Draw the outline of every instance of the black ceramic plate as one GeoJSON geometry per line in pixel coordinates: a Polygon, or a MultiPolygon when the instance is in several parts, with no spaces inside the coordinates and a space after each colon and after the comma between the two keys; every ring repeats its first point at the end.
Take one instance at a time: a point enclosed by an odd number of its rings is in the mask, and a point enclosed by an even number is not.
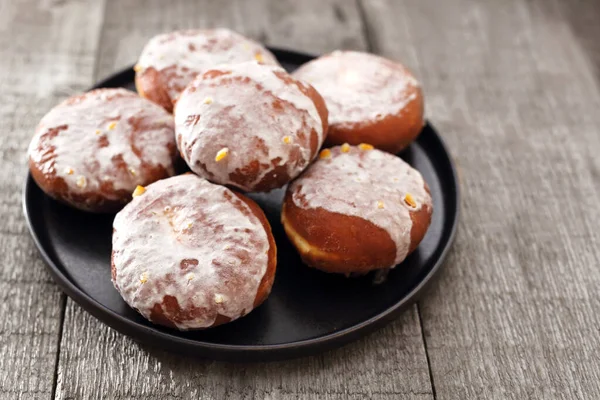
{"type": "MultiPolygon", "coordinates": [[[[245,317],[217,328],[193,332],[181,332],[151,324],[126,305],[112,285],[110,275],[111,231],[113,216],[84,213],[58,203],[46,196],[28,175],[24,190],[24,209],[32,237],[55,280],[69,296],[94,316],[117,330],[147,344],[169,350],[211,358],[241,361],[281,359],[307,355],[333,348],[354,340],[392,320],[414,301],[439,268],[451,244],[457,226],[459,197],[456,173],[450,157],[441,139],[431,125],[426,125],[415,143],[398,155],[420,171],[430,186],[434,204],[434,212],[431,226],[417,250],[391,272],[384,284],[374,285],[372,275],[352,279],[320,272],[305,266],[286,237],[280,222],[279,214],[283,190],[251,196],[262,206],[271,224],[278,248],[277,274],[271,295],[265,303],[245,317]]],[[[100,83],[95,87],[125,87],[134,91],[134,71],[128,68],[100,83]]],[[[274,49],[274,53],[286,69],[292,70],[313,57],[309,55],[274,49]]]]}

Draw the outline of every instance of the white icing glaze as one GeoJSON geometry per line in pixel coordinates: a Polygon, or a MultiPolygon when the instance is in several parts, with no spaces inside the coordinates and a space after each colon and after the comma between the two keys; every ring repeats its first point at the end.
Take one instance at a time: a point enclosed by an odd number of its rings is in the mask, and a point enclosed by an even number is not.
{"type": "Polygon", "coordinates": [[[56,175],[64,180],[69,190],[75,193],[87,193],[100,190],[104,196],[110,199],[118,198],[117,194],[101,190],[101,185],[107,181],[111,181],[114,190],[124,190],[131,192],[138,185],[150,183],[148,174],[144,169],[162,166],[170,175],[174,174],[173,162],[175,146],[173,117],[161,107],[125,89],[98,89],[66,100],[54,108],[41,119],[29,148],[29,157],[37,164],[44,175],[56,175]],[[120,157],[124,163],[116,162],[120,157]]]}
{"type": "Polygon", "coordinates": [[[324,136],[321,118],[312,99],[303,93],[296,84],[286,82],[275,74],[286,74],[281,67],[261,65],[254,61],[232,65],[221,65],[216,70],[225,73],[215,77],[207,73],[198,77],[182,94],[174,108],[177,142],[183,157],[193,171],[215,182],[236,186],[251,192],[267,173],[273,172],[275,165],[284,168],[290,178],[296,177],[311,161],[310,136],[312,130],[318,135],[318,148],[322,144],[324,136]],[[261,164],[260,169],[252,181],[241,184],[231,179],[231,174],[247,169],[256,159],[261,164]],[[215,155],[225,147],[229,150],[226,159],[216,162],[215,155]],[[281,103],[279,108],[273,105],[274,101],[281,103]],[[290,162],[291,157],[297,157],[296,162],[290,162]],[[290,136],[290,142],[286,143],[285,136],[290,136]]]}
{"type": "Polygon", "coordinates": [[[113,248],[113,261],[116,271],[115,286],[127,303],[149,320],[154,306],[162,303],[165,296],[174,297],[183,313],[190,313],[184,317],[165,313],[180,330],[209,327],[214,323],[217,313],[232,319],[239,318],[252,310],[259,286],[267,269],[269,244],[267,234],[259,219],[254,215],[248,205],[235,196],[229,189],[211,183],[192,174],[186,174],[159,181],[148,186],[143,194],[137,197],[118,213],[114,221],[113,248]],[[182,260],[198,260],[186,268],[181,267],[182,260]]]}
{"type": "Polygon", "coordinates": [[[212,30],[185,30],[162,34],[153,37],[144,48],[137,65],[141,68],[140,73],[144,70],[151,67],[160,72],[165,71],[163,81],[166,85],[167,93],[173,101],[181,92],[197,75],[218,64],[231,64],[254,60],[258,57],[265,64],[279,65],[276,59],[271,53],[258,43],[227,29],[214,29],[212,30]]]}
{"type": "Polygon", "coordinates": [[[420,173],[398,157],[379,150],[362,150],[352,145],[347,153],[340,152],[340,147],[331,148],[331,157],[317,160],[296,180],[289,187],[294,204],[301,208],[321,208],[328,211],[362,218],[385,230],[396,245],[396,257],[394,266],[406,258],[410,244],[410,234],[412,226],[410,211],[416,211],[425,205],[432,208],[432,199],[425,189],[425,183],[420,173]],[[412,195],[417,204],[414,209],[403,200],[407,193],[412,195]]]}
{"type": "Polygon", "coordinates": [[[418,88],[419,84],[409,71],[399,64],[372,54],[349,51],[336,51],[328,55],[323,56],[302,66],[292,75],[309,83],[321,94],[325,101],[329,112],[329,123],[342,125],[374,120],[399,113],[412,101],[417,98],[416,92],[410,88],[418,88]]]}

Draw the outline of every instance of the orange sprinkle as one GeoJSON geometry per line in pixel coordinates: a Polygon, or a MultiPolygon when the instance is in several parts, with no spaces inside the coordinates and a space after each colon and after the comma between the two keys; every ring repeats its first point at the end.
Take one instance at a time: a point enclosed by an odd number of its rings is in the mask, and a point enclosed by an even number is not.
{"type": "Polygon", "coordinates": [[[138,64],[136,64],[133,68],[135,72],[138,72],[142,70],[142,66],[138,64]]]}
{"type": "Polygon", "coordinates": [[[417,204],[413,197],[410,193],[407,193],[404,199],[405,203],[413,208],[417,208],[417,204]]]}
{"type": "Polygon", "coordinates": [[[146,283],[148,279],[148,277],[146,272],[145,272],[141,274],[140,279],[139,279],[142,284],[146,283]]]}
{"type": "Polygon", "coordinates": [[[77,179],[76,183],[78,187],[83,188],[87,185],[86,178],[83,176],[79,176],[77,179]]]}
{"type": "Polygon", "coordinates": [[[72,175],[74,172],[75,171],[71,168],[69,167],[65,169],[65,173],[69,175],[72,175]]]}
{"type": "Polygon", "coordinates": [[[290,144],[292,142],[292,138],[289,136],[284,136],[283,138],[283,142],[286,144],[290,144]]]}
{"type": "Polygon", "coordinates": [[[262,63],[264,60],[264,58],[261,53],[256,53],[254,57],[259,63],[262,63]]]}
{"type": "Polygon", "coordinates": [[[112,130],[116,127],[117,123],[117,122],[114,121],[112,122],[108,125],[108,129],[111,130],[112,130]]]}
{"type": "Polygon", "coordinates": [[[95,129],[95,134],[98,135],[100,135],[102,133],[101,130],[97,129],[96,131],[95,129]]]}
{"type": "Polygon", "coordinates": [[[362,143],[358,145],[359,148],[366,151],[375,149],[374,148],[374,146],[364,143],[362,143]]]}
{"type": "Polygon", "coordinates": [[[384,204],[383,201],[378,201],[377,203],[377,207],[380,209],[383,209],[384,208],[384,204]]]}
{"type": "Polygon", "coordinates": [[[133,193],[132,192],[132,197],[137,197],[141,195],[146,191],[145,187],[138,185],[137,186],[133,193]]]}
{"type": "Polygon", "coordinates": [[[131,174],[135,176],[136,175],[136,171],[132,168],[130,168],[129,171],[131,174]]]}
{"type": "Polygon", "coordinates": [[[347,143],[345,143],[341,145],[341,152],[344,153],[348,153],[350,150],[350,145],[347,143]]]}
{"type": "Polygon", "coordinates": [[[218,162],[222,160],[227,157],[229,153],[229,149],[226,147],[218,151],[215,157],[215,161],[218,162]]]}
{"type": "Polygon", "coordinates": [[[320,152],[319,157],[321,159],[325,159],[331,157],[331,151],[328,149],[324,149],[320,152]]]}
{"type": "Polygon", "coordinates": [[[213,99],[210,97],[206,97],[203,102],[205,104],[209,104],[213,103],[213,99]]]}

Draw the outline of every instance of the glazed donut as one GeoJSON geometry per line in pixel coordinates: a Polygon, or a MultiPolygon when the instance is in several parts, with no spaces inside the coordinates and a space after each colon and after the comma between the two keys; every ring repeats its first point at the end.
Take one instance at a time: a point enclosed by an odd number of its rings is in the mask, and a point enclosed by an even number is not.
{"type": "Polygon", "coordinates": [[[369,145],[350,146],[345,144],[334,148],[322,150],[319,157],[301,176],[288,186],[282,209],[282,222],[288,236],[307,265],[327,272],[358,275],[374,270],[392,268],[404,260],[421,242],[429,226],[433,209],[429,188],[418,171],[396,156],[374,149],[369,145]]]}
{"type": "Polygon", "coordinates": [[[294,79],[280,67],[262,65],[256,62],[248,62],[232,65],[223,65],[199,75],[184,91],[177,102],[174,110],[177,142],[181,155],[193,172],[216,183],[233,186],[246,191],[266,191],[283,186],[300,173],[316,155],[326,135],[327,129],[327,110],[322,97],[310,86],[294,79]]]}
{"type": "Polygon", "coordinates": [[[152,38],[144,48],[138,62],[134,68],[136,72],[135,80],[137,89],[141,96],[149,99],[164,107],[167,111],[172,111],[174,101],[188,84],[199,74],[219,64],[232,64],[245,61],[256,60],[266,64],[279,65],[275,57],[266,49],[256,42],[236,33],[226,29],[213,29],[211,30],[184,30],[158,35],[152,38]]]}
{"type": "Polygon", "coordinates": [[[29,167],[33,178],[44,192],[55,199],[82,210],[94,212],[115,212],[131,199],[131,194],[137,185],[143,185],[174,175],[174,164],[178,158],[172,116],[162,108],[130,91],[123,89],[97,89],[68,99],[55,107],[41,119],[29,148],[29,167]]]}
{"type": "Polygon", "coordinates": [[[113,223],[112,282],[127,304],[153,323],[184,330],[207,328],[229,322],[245,315],[262,303],[270,293],[276,269],[276,247],[268,221],[259,206],[247,197],[188,173],[156,182],[145,188],[139,187],[133,200],[118,213],[113,223]]]}
{"type": "Polygon", "coordinates": [[[297,78],[304,80],[311,84],[324,98],[329,111],[329,130],[326,146],[340,145],[346,142],[353,145],[369,143],[382,150],[392,153],[396,153],[406,147],[418,136],[424,124],[424,106],[422,92],[419,84],[410,72],[400,64],[372,54],[349,51],[337,51],[304,64],[292,74],[297,78]]]}

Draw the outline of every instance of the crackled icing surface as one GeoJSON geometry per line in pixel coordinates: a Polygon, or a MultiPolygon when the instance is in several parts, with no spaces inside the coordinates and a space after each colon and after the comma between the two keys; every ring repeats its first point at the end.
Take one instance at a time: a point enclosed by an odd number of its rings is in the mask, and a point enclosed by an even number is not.
{"type": "Polygon", "coordinates": [[[54,108],[41,119],[29,148],[29,156],[45,176],[62,178],[70,191],[76,193],[100,192],[108,199],[116,199],[121,196],[116,192],[123,190],[130,194],[137,185],[150,184],[150,177],[156,175],[156,168],[162,168],[169,176],[174,173],[173,162],[176,152],[173,117],[162,108],[130,91],[123,89],[98,89],[68,99],[54,108]]]}
{"type": "Polygon", "coordinates": [[[347,51],[336,51],[328,55],[323,56],[302,66],[293,73],[294,76],[311,84],[325,99],[329,113],[329,125],[340,125],[351,124],[380,119],[390,115],[395,115],[399,113],[411,102],[416,100],[419,84],[409,71],[399,64],[378,56],[366,53],[347,51]]]}
{"type": "Polygon", "coordinates": [[[143,194],[133,199],[114,219],[113,260],[116,271],[113,283],[126,302],[148,319],[156,321],[157,309],[179,329],[183,330],[210,327],[219,314],[235,320],[251,311],[261,281],[267,271],[269,243],[264,227],[248,206],[227,188],[213,184],[192,174],[186,174],[159,181],[148,186],[143,194]]]}
{"type": "Polygon", "coordinates": [[[257,60],[266,64],[279,65],[275,57],[260,44],[227,29],[213,29],[211,30],[185,30],[157,35],[150,40],[144,48],[136,67],[137,72],[141,73],[148,68],[153,68],[161,74],[163,84],[165,84],[167,93],[172,100],[176,99],[183,90],[197,75],[218,64],[230,64],[253,60],[257,60]]]}
{"type": "Polygon", "coordinates": [[[315,162],[296,180],[289,187],[295,206],[305,209],[321,208],[331,212],[362,218],[387,231],[396,246],[396,257],[394,266],[405,259],[409,249],[412,224],[410,212],[416,211],[425,206],[432,208],[432,200],[425,188],[425,183],[420,173],[398,157],[378,150],[364,150],[350,145],[347,152],[342,152],[341,147],[332,147],[330,155],[315,162]],[[408,192],[415,201],[416,207],[410,206],[404,199],[408,192]]]}
{"type": "Polygon", "coordinates": [[[313,100],[299,89],[305,84],[294,80],[280,67],[260,65],[254,61],[235,65],[221,66],[198,77],[182,94],[175,107],[175,120],[178,145],[183,157],[193,171],[217,183],[232,185],[251,192],[266,178],[285,173],[290,178],[297,176],[314,157],[310,144],[312,133],[317,135],[317,149],[322,144],[324,137],[322,122],[313,100]],[[226,156],[217,161],[216,157],[222,149],[226,149],[226,156]]]}

